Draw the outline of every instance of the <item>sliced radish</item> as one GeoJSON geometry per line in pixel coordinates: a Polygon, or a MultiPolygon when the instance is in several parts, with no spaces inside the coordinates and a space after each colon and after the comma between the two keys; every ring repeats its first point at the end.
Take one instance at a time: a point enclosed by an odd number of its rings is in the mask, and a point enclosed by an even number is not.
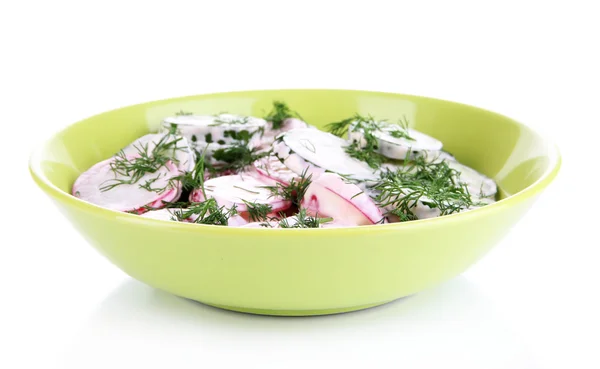
{"type": "Polygon", "coordinates": [[[449,153],[444,151],[439,151],[437,152],[425,152],[424,151],[423,156],[426,162],[433,163],[448,162],[452,161],[455,162],[457,161],[455,157],[449,153]]]}
{"type": "Polygon", "coordinates": [[[174,221],[176,218],[176,213],[178,212],[185,211],[185,209],[177,208],[169,208],[167,209],[153,210],[139,215],[146,218],[159,220],[174,221]]]}
{"type": "Polygon", "coordinates": [[[185,172],[193,170],[195,163],[195,156],[194,151],[190,146],[185,137],[160,133],[158,134],[149,134],[141,137],[133,142],[122,150],[126,156],[134,156],[139,155],[141,151],[151,154],[158,143],[167,144],[173,141],[178,140],[174,147],[168,149],[166,153],[169,157],[171,157],[181,171],[185,172]]]}
{"type": "Polygon", "coordinates": [[[181,135],[190,141],[193,146],[200,142],[209,143],[215,143],[221,145],[235,145],[246,144],[251,148],[258,147],[261,143],[261,137],[266,125],[266,121],[260,118],[227,114],[220,114],[215,116],[207,115],[181,115],[172,117],[168,117],[163,120],[163,130],[170,131],[175,126],[177,134],[181,135]]]}
{"type": "Polygon", "coordinates": [[[295,129],[309,128],[308,124],[300,119],[296,118],[288,118],[283,121],[279,129],[273,129],[272,122],[267,122],[267,128],[265,131],[261,140],[261,148],[267,148],[271,146],[279,134],[295,129]]]}
{"type": "MultiPolygon", "coordinates": [[[[376,122],[377,128],[372,131],[372,135],[378,139],[378,152],[383,155],[389,158],[401,160],[414,158],[424,152],[436,152],[441,150],[443,145],[442,142],[432,137],[413,129],[409,129],[405,130],[396,125],[383,122],[376,122]],[[403,137],[394,137],[392,132],[404,131],[411,139],[403,137]]],[[[366,142],[364,136],[364,131],[351,126],[348,131],[348,136],[351,141],[360,143],[361,146],[365,146],[366,142]]]]}
{"type": "Polygon", "coordinates": [[[349,156],[345,151],[348,142],[332,134],[308,128],[305,129],[295,129],[287,132],[281,135],[279,142],[274,145],[274,154],[279,157],[287,167],[299,174],[307,168],[311,171],[318,172],[328,171],[355,178],[356,179],[373,179],[377,178],[373,170],[365,163],[349,156]]]}
{"type": "MultiPolygon", "coordinates": [[[[166,202],[176,201],[180,194],[180,184],[172,180],[180,173],[179,169],[170,161],[153,173],[146,173],[134,184],[120,184],[111,188],[107,186],[117,184],[119,180],[131,180],[126,176],[112,171],[111,164],[118,158],[110,158],[95,165],[79,176],[72,187],[72,194],[81,199],[100,206],[114,210],[142,212],[147,211],[146,207],[151,208],[159,208],[164,206],[166,202]],[[157,191],[150,191],[139,186],[147,184],[157,191]]],[[[135,161],[138,157],[125,157],[129,161],[135,161]]]]}
{"type": "MultiPolygon", "coordinates": [[[[241,227],[248,228],[281,228],[281,222],[285,222],[291,227],[295,225],[298,221],[297,216],[291,216],[278,221],[256,222],[251,222],[244,225],[241,227]]],[[[320,228],[338,228],[343,227],[354,226],[353,224],[349,224],[344,222],[331,221],[327,221],[320,224],[320,228]]]]}
{"type": "Polygon", "coordinates": [[[241,225],[241,227],[246,228],[279,228],[279,223],[275,221],[269,221],[267,222],[251,222],[244,225],[241,225]]]}
{"type": "Polygon", "coordinates": [[[259,179],[270,185],[274,185],[277,183],[287,185],[294,179],[299,177],[298,174],[291,170],[285,165],[274,155],[269,156],[256,161],[253,164],[259,179]]]}
{"type": "Polygon", "coordinates": [[[306,192],[301,205],[310,213],[314,215],[333,217],[336,221],[354,225],[365,225],[377,223],[383,218],[381,211],[371,198],[362,191],[359,187],[354,184],[348,183],[338,175],[331,173],[325,173],[312,182],[309,186],[306,192]]]}
{"type": "Polygon", "coordinates": [[[497,185],[493,180],[471,168],[456,161],[447,161],[449,167],[459,172],[458,181],[466,185],[471,195],[479,197],[492,197],[496,195],[497,191],[497,185]]]}
{"type": "MultiPolygon", "coordinates": [[[[291,206],[291,202],[283,199],[277,196],[271,196],[271,191],[265,188],[268,184],[248,175],[239,174],[235,175],[223,176],[207,180],[204,184],[204,190],[207,197],[215,199],[220,206],[224,206],[230,209],[234,204],[238,212],[242,213],[248,210],[244,201],[271,205],[273,212],[283,211],[291,206]]],[[[201,202],[206,200],[201,189],[194,189],[189,197],[192,202],[201,202]]]]}
{"type": "Polygon", "coordinates": [[[232,215],[228,220],[228,226],[237,227],[242,226],[248,224],[248,222],[243,216],[239,215],[232,215]]]}

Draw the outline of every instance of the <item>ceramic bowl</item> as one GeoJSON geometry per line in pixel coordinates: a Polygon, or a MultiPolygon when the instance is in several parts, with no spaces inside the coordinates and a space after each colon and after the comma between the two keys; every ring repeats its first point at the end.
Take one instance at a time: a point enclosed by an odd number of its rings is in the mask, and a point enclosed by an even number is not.
{"type": "Polygon", "coordinates": [[[162,100],[122,108],[97,115],[71,125],[51,138],[31,155],[30,168],[33,179],[91,245],[128,275],[158,289],[225,309],[268,315],[313,315],[345,312],[379,305],[420,291],[458,275],[488,252],[526,212],[559,171],[560,156],[555,146],[526,126],[503,115],[467,105],[424,97],[387,93],[346,90],[268,90],[210,94],[162,100]],[[439,139],[457,159],[496,180],[501,190],[501,201],[479,209],[438,218],[383,225],[330,229],[251,229],[188,224],[155,220],[101,208],[69,195],[71,186],[78,176],[95,163],[107,158],[138,137],[158,128],[161,119],[181,110],[202,114],[213,114],[224,111],[246,115],[265,116],[274,100],[282,100],[299,112],[306,121],[318,127],[358,113],[393,120],[406,117],[413,127],[439,139]]]}

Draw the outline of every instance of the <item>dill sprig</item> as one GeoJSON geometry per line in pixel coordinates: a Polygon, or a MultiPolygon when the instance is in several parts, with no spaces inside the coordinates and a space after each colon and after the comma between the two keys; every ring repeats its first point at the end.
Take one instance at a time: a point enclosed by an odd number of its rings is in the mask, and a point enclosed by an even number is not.
{"type": "Polygon", "coordinates": [[[272,211],[272,206],[268,204],[261,203],[251,202],[244,200],[242,200],[247,207],[247,211],[251,220],[255,222],[261,222],[269,220],[269,215],[272,211]]]}
{"type": "Polygon", "coordinates": [[[271,111],[263,118],[267,121],[271,122],[272,126],[274,130],[280,129],[286,119],[291,117],[302,119],[298,113],[290,109],[284,102],[280,101],[273,101],[273,107],[271,111]]]}
{"type": "Polygon", "coordinates": [[[208,126],[217,126],[225,124],[229,124],[233,125],[238,124],[242,125],[248,123],[251,117],[245,116],[238,118],[224,119],[223,120],[221,115],[219,115],[214,119],[214,123],[213,123],[208,126]]]}
{"type": "Polygon", "coordinates": [[[270,197],[279,197],[285,200],[290,201],[296,206],[299,206],[308,188],[312,181],[312,174],[308,175],[307,172],[307,167],[298,178],[294,178],[290,181],[288,185],[284,185],[278,182],[275,186],[263,186],[271,192],[270,197]]]}
{"type": "Polygon", "coordinates": [[[446,162],[428,163],[422,158],[418,158],[405,167],[396,171],[381,172],[381,179],[373,188],[380,193],[375,200],[381,208],[394,207],[389,213],[399,216],[401,221],[416,220],[413,210],[419,202],[426,206],[439,209],[441,216],[459,212],[473,204],[469,191],[466,185],[458,182],[457,179],[460,173],[454,169],[450,168],[446,162]]]}
{"type": "Polygon", "coordinates": [[[227,226],[230,217],[237,214],[236,206],[229,208],[222,206],[220,207],[214,198],[211,198],[205,201],[197,203],[193,203],[187,208],[178,210],[173,212],[172,220],[179,221],[189,221],[194,215],[193,223],[227,226]]]}
{"type": "Polygon", "coordinates": [[[146,190],[150,192],[156,192],[159,194],[163,193],[167,188],[173,188],[173,186],[159,187],[152,187],[152,186],[155,182],[161,178],[161,173],[159,173],[156,177],[146,180],[143,184],[139,184],[139,187],[146,190]]]}
{"type": "Polygon", "coordinates": [[[376,135],[376,132],[384,132],[396,138],[404,138],[410,140],[415,140],[408,135],[408,122],[405,118],[397,124],[391,124],[384,120],[376,120],[370,115],[365,117],[355,113],[353,117],[345,119],[341,121],[328,124],[325,128],[331,133],[340,137],[347,135],[349,131],[358,133],[359,138],[352,137],[352,142],[346,147],[345,151],[352,157],[367,163],[372,168],[377,169],[387,159],[383,155],[379,153],[379,139],[376,135]]]}
{"type": "Polygon", "coordinates": [[[378,169],[385,159],[385,157],[378,152],[379,146],[379,139],[375,137],[374,132],[380,130],[379,122],[377,122],[372,116],[364,117],[356,114],[350,128],[354,132],[360,132],[363,137],[359,140],[354,139],[346,149],[346,151],[350,156],[365,162],[372,168],[378,169]]]}
{"type": "Polygon", "coordinates": [[[294,216],[297,220],[294,224],[290,224],[288,219],[285,218],[279,221],[279,228],[320,228],[321,224],[332,221],[334,218],[319,218],[317,213],[315,217],[307,215],[306,209],[300,209],[298,213],[294,216]]]}
{"type": "Polygon", "coordinates": [[[196,189],[201,189],[203,194],[204,198],[207,198],[204,187],[205,176],[205,172],[207,165],[206,161],[205,163],[206,147],[202,153],[197,159],[193,169],[178,176],[171,180],[180,182],[184,190],[189,191],[196,189]]]}
{"type": "Polygon", "coordinates": [[[397,125],[387,125],[386,128],[388,128],[388,134],[395,138],[403,138],[410,141],[415,141],[415,139],[410,136],[408,131],[409,123],[405,115],[403,118],[398,121],[397,125]]]}
{"type": "Polygon", "coordinates": [[[255,161],[260,159],[268,155],[268,152],[258,152],[254,149],[250,149],[245,143],[222,149],[218,149],[213,152],[213,159],[226,163],[218,168],[219,171],[234,170],[234,171],[242,169],[250,165],[255,161]]]}
{"type": "Polygon", "coordinates": [[[361,136],[359,140],[355,139],[346,147],[345,151],[352,157],[367,163],[372,168],[377,169],[384,162],[385,157],[378,152],[379,146],[379,140],[373,133],[381,129],[378,123],[372,116],[364,117],[357,114],[351,118],[345,119],[341,121],[328,124],[326,128],[329,132],[337,136],[341,137],[347,134],[350,129],[353,132],[358,132],[361,136]]]}
{"type": "MultiPolygon", "coordinates": [[[[169,162],[178,163],[176,156],[176,151],[184,149],[177,145],[183,138],[171,135],[164,135],[155,145],[153,149],[149,151],[149,143],[142,144],[134,146],[137,152],[136,158],[128,158],[122,150],[115,155],[115,159],[110,164],[110,169],[115,175],[125,177],[107,180],[105,184],[99,189],[103,192],[108,191],[120,185],[127,184],[135,184],[148,173],[155,173],[169,162]]],[[[157,178],[140,185],[141,188],[157,192],[157,189],[151,189],[150,185],[158,179],[157,178]]],[[[162,188],[163,191],[167,188],[162,188]]]]}

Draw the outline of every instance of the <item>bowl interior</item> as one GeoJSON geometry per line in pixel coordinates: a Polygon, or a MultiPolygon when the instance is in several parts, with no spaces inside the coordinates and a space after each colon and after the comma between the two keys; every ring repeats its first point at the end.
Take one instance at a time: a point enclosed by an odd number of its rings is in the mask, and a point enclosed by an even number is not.
{"type": "Polygon", "coordinates": [[[95,163],[107,158],[138,137],[157,129],[162,119],[181,110],[201,114],[213,114],[225,112],[247,115],[264,116],[269,111],[273,100],[283,100],[309,123],[321,128],[328,123],[341,120],[357,113],[391,121],[406,118],[411,126],[441,140],[445,149],[454,155],[462,162],[495,179],[501,188],[501,198],[512,195],[527,188],[557,167],[559,157],[555,148],[532,130],[509,118],[489,111],[461,104],[428,98],[396,94],[360,91],[336,90],[266,90],[223,93],[185,97],[152,102],[122,108],[97,115],[70,126],[52,138],[31,158],[32,171],[59,189],[68,193],[76,177],[95,163]]]}

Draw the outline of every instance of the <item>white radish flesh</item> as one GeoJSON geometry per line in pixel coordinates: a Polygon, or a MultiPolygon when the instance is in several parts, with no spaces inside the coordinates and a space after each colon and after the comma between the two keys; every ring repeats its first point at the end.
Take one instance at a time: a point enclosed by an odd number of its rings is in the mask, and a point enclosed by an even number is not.
{"type": "Polygon", "coordinates": [[[338,175],[331,173],[325,173],[311,183],[307,189],[301,205],[305,208],[313,215],[332,217],[336,221],[354,225],[367,225],[379,222],[384,217],[378,207],[369,196],[364,193],[359,187],[351,183],[347,183],[338,175]]]}
{"type": "Polygon", "coordinates": [[[287,149],[279,147],[274,152],[289,168],[299,174],[308,167],[313,166],[319,168],[323,171],[328,171],[344,175],[358,179],[372,179],[376,178],[374,170],[365,163],[349,156],[345,151],[347,146],[347,142],[340,138],[329,133],[308,128],[306,129],[295,129],[282,134],[281,139],[287,149]]]}
{"type": "MultiPolygon", "coordinates": [[[[179,197],[180,191],[179,184],[171,180],[180,174],[179,169],[170,161],[153,173],[146,173],[134,184],[119,184],[110,189],[106,186],[117,184],[119,180],[130,180],[130,178],[114,172],[110,166],[117,158],[110,158],[95,165],[79,176],[72,187],[72,194],[81,199],[106,208],[121,211],[132,211],[143,212],[145,207],[158,208],[163,207],[166,202],[174,201],[179,197]],[[139,186],[151,182],[150,188],[165,189],[161,191],[149,191],[139,186]]],[[[126,157],[130,161],[134,161],[136,157],[126,157]]]]}
{"type": "MultiPolygon", "coordinates": [[[[244,201],[261,204],[269,204],[274,212],[285,210],[291,206],[291,202],[283,199],[277,196],[271,196],[271,191],[265,188],[267,184],[251,176],[239,174],[235,175],[223,176],[207,180],[204,184],[204,190],[206,197],[215,199],[220,206],[224,206],[230,208],[235,205],[238,212],[245,212],[248,210],[244,201]]],[[[191,201],[196,202],[201,202],[206,200],[201,189],[194,189],[190,196],[191,201]]]]}

